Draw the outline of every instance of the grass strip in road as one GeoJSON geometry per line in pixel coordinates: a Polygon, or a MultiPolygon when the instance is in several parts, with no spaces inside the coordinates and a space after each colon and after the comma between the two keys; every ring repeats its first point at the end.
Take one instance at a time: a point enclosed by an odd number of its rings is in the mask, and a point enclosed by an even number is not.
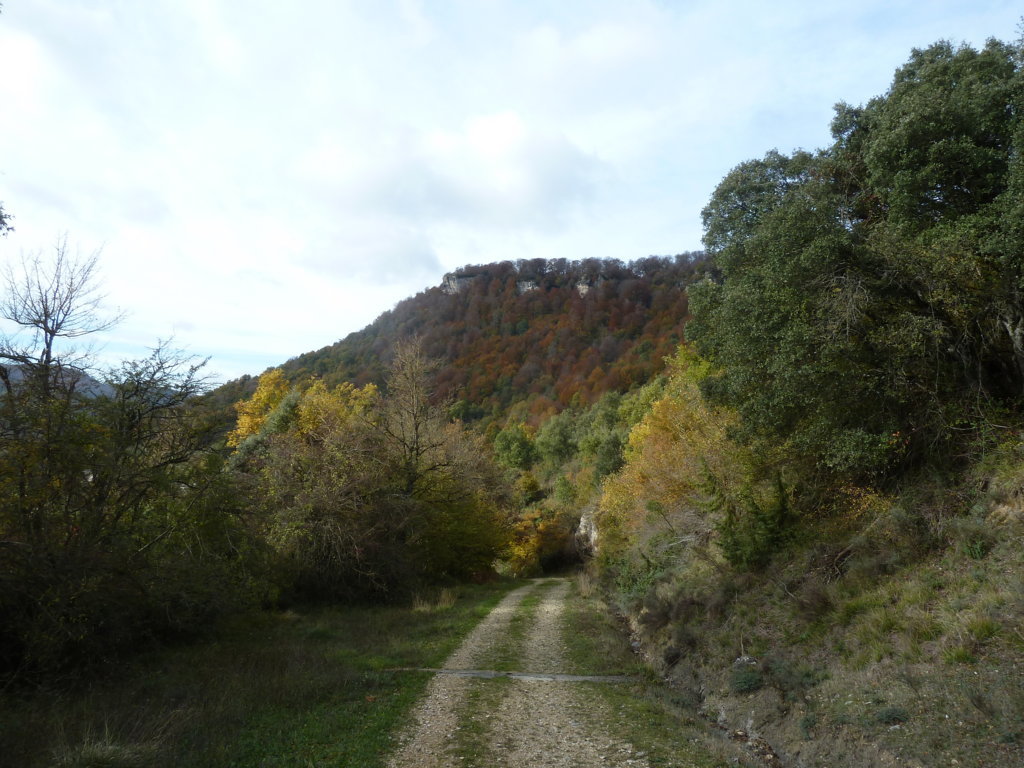
{"type": "Polygon", "coordinates": [[[558,585],[558,581],[542,582],[520,601],[510,619],[507,630],[500,643],[495,644],[482,655],[477,666],[484,669],[499,671],[518,671],[529,632],[537,619],[538,609],[549,591],[558,585]]]}
{"type": "MultiPolygon", "coordinates": [[[[488,680],[469,680],[466,697],[458,711],[459,728],[453,741],[452,756],[463,768],[488,768],[493,726],[493,713],[497,712],[504,698],[510,692],[511,678],[498,677],[488,680]]],[[[509,621],[508,627],[500,642],[488,648],[479,660],[480,666],[499,672],[515,671],[521,664],[528,635],[537,620],[539,608],[549,591],[559,584],[555,581],[540,583],[519,601],[509,621]]]]}
{"type": "Polygon", "coordinates": [[[78,690],[27,694],[0,699],[0,735],[5,761],[26,768],[159,768],[166,766],[199,765],[211,768],[307,768],[311,766],[381,766],[393,734],[400,727],[431,676],[425,673],[388,673],[387,667],[437,667],[514,584],[459,586],[456,600],[420,601],[416,610],[407,606],[365,606],[268,613],[237,618],[204,641],[150,653],[78,690]]]}
{"type": "Polygon", "coordinates": [[[494,725],[493,717],[510,690],[511,682],[510,678],[499,678],[491,680],[470,680],[466,696],[458,716],[459,724],[452,746],[452,757],[461,768],[491,768],[490,758],[492,733],[494,725]]]}

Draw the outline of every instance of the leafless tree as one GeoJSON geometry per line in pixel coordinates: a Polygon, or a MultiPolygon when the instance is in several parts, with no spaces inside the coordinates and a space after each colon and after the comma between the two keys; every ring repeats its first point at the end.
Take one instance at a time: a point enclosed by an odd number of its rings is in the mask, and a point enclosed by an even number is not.
{"type": "Polygon", "coordinates": [[[204,434],[190,403],[205,385],[200,374],[203,362],[184,357],[160,343],[146,359],[125,362],[101,375],[92,365],[91,350],[79,345],[84,337],[110,329],[122,316],[105,312],[98,284],[98,253],[82,258],[70,254],[62,238],[48,259],[39,253],[0,269],[0,315],[10,327],[0,334],[0,676],[31,657],[39,667],[60,666],[112,643],[130,643],[156,615],[171,625],[210,601],[207,587],[188,581],[216,548],[206,531],[232,528],[222,512],[208,503],[210,489],[223,481],[215,468],[206,472],[202,457],[204,434]]]}
{"type": "Polygon", "coordinates": [[[121,312],[105,313],[103,306],[104,296],[98,289],[98,251],[84,257],[69,253],[67,237],[61,237],[54,245],[52,258],[45,258],[41,252],[22,256],[19,263],[7,263],[0,272],[0,316],[15,327],[9,332],[0,332],[0,378],[10,392],[12,379],[34,378],[42,388],[40,394],[47,397],[58,380],[71,385],[90,362],[90,350],[77,349],[73,340],[108,330],[124,318],[121,312]]]}

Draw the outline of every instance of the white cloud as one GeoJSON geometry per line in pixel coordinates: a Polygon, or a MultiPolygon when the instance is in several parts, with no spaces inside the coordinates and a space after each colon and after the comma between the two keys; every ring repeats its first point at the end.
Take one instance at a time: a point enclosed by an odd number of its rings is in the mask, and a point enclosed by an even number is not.
{"type": "Polygon", "coordinates": [[[466,142],[476,153],[485,158],[500,160],[506,159],[520,148],[526,137],[526,129],[520,116],[514,110],[501,113],[476,117],[468,121],[465,131],[466,142]]]}
{"type": "Polygon", "coordinates": [[[825,144],[831,105],[841,99],[858,103],[882,91],[911,48],[945,37],[981,44],[988,35],[1011,39],[1021,11],[1009,0],[940,0],[924,5],[906,0],[869,0],[858,5],[750,0],[495,2],[275,3],[268,0],[159,0],[129,4],[103,0],[40,0],[6,5],[0,15],[0,197],[18,229],[0,243],[0,259],[47,246],[63,231],[86,250],[101,246],[110,299],[132,313],[108,346],[117,353],[172,335],[228,376],[253,371],[337,339],[461,264],[526,257],[634,257],[699,248],[699,212],[720,177],[737,163],[768,150],[825,144]]]}

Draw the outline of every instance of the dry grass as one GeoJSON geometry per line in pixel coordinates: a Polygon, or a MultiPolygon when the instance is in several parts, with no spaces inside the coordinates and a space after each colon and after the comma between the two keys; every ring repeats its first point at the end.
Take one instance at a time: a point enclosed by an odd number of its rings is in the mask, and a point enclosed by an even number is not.
{"type": "Polygon", "coordinates": [[[430,613],[447,610],[451,608],[455,605],[457,598],[457,593],[455,589],[449,588],[443,588],[433,595],[434,596],[417,594],[413,599],[412,607],[414,612],[421,613],[430,613]]]}
{"type": "Polygon", "coordinates": [[[580,597],[586,599],[590,599],[596,595],[598,587],[597,580],[590,569],[584,569],[579,571],[576,577],[576,590],[580,597]]]}
{"type": "Polygon", "coordinates": [[[890,516],[869,536],[851,529],[831,535],[810,532],[761,574],[701,573],[683,565],[649,592],[633,618],[650,658],[665,660],[665,670],[682,690],[697,692],[702,711],[731,729],[756,730],[783,751],[798,751],[806,763],[848,768],[889,764],[896,758],[925,765],[951,764],[1005,768],[1024,765],[1024,551],[1024,526],[1010,520],[994,524],[983,507],[961,517],[953,508],[929,512],[927,535],[921,534],[908,513],[890,516]],[[761,687],[732,677],[734,659],[748,655],[757,659],[764,674],[761,687]],[[847,561],[837,560],[835,552],[852,552],[847,561]]]}

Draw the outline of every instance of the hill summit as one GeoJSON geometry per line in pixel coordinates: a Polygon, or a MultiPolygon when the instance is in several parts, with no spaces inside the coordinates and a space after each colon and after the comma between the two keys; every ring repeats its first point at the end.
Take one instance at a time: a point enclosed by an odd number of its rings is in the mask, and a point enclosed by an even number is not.
{"type": "Polygon", "coordinates": [[[665,357],[675,352],[682,338],[687,311],[686,287],[703,271],[703,253],[687,253],[671,257],[649,257],[629,262],[591,258],[579,261],[537,259],[466,266],[446,275],[441,283],[405,300],[366,327],[325,348],[296,356],[282,367],[288,379],[296,380],[312,375],[332,385],[348,380],[358,385],[381,382],[395,342],[418,335],[426,353],[443,361],[437,389],[456,400],[455,415],[464,420],[494,419],[510,413],[536,424],[572,404],[587,405],[608,391],[624,391],[645,382],[662,370],[665,357]]]}

